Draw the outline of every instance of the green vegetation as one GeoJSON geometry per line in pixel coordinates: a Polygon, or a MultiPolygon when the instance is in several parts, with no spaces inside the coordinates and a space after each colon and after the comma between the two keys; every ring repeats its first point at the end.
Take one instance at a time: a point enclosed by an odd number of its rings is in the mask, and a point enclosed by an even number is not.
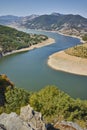
{"type": "MultiPolygon", "coordinates": [[[[85,58],[87,58],[87,43],[83,43],[85,44],[78,45],[74,47],[70,48],[64,51],[68,54],[74,56],[85,58]]],[[[86,41],[87,41],[87,35],[85,35],[81,38],[86,41]]]]}
{"type": "Polygon", "coordinates": [[[12,112],[12,111],[17,113],[18,115],[20,112],[20,108],[23,106],[28,105],[29,102],[30,92],[28,92],[22,89],[19,89],[15,87],[11,90],[11,88],[9,91],[9,89],[5,92],[6,102],[5,107],[4,105],[5,109],[4,109],[6,113],[8,113],[12,112]]]}
{"type": "Polygon", "coordinates": [[[6,75],[2,74],[4,75],[0,75],[0,113],[4,112],[8,113],[13,112],[11,111],[18,113],[19,115],[20,111],[20,108],[23,106],[27,105],[29,102],[29,98],[31,93],[26,91],[25,90],[14,87],[14,84],[8,79],[6,75]]]}
{"type": "Polygon", "coordinates": [[[68,54],[74,56],[85,58],[87,58],[87,47],[83,45],[80,45],[73,47],[66,50],[64,51],[68,54]]]}
{"type": "Polygon", "coordinates": [[[67,94],[61,91],[57,88],[54,86],[46,86],[48,87],[44,88],[38,92],[31,95],[30,100],[30,105],[37,111],[41,112],[43,115],[46,121],[49,122],[55,123],[57,121],[62,120],[75,121],[80,123],[83,124],[86,122],[87,118],[87,101],[81,101],[80,99],[76,99],[76,100],[72,98],[67,94]]]}
{"type": "Polygon", "coordinates": [[[87,41],[87,34],[86,34],[81,38],[85,41],[87,41]]]}
{"type": "Polygon", "coordinates": [[[72,98],[67,94],[62,91],[60,91],[57,87],[53,86],[48,86],[37,92],[29,92],[22,89],[20,89],[15,87],[14,88],[12,83],[4,74],[4,80],[3,77],[2,79],[3,75],[0,75],[0,83],[3,89],[5,87],[3,95],[2,92],[1,94],[2,89],[1,88],[0,95],[0,101],[2,97],[2,102],[3,100],[3,96],[4,93],[4,97],[5,101],[4,104],[0,104],[0,113],[4,112],[9,113],[13,111],[19,114],[20,113],[20,109],[21,107],[26,105],[29,104],[34,108],[34,110],[41,112],[44,117],[46,122],[52,123],[56,123],[57,121],[66,120],[70,121],[74,121],[78,123],[82,126],[85,127],[87,122],[87,100],[81,101],[83,100],[78,99],[74,99],[72,98]]]}
{"type": "Polygon", "coordinates": [[[14,50],[23,49],[21,48],[26,48],[32,45],[37,44],[47,39],[48,39],[48,37],[43,35],[29,34],[19,31],[18,31],[15,29],[13,29],[9,27],[1,26],[0,24],[0,52],[5,53],[10,52],[14,50]]]}

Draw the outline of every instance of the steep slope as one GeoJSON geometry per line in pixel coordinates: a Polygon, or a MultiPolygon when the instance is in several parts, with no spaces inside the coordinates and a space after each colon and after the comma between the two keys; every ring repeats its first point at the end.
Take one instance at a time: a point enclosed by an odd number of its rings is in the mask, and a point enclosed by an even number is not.
{"type": "Polygon", "coordinates": [[[82,30],[87,31],[87,19],[79,15],[71,15],[73,14],[65,15],[54,14],[56,13],[49,15],[43,15],[33,19],[34,20],[29,21],[31,20],[27,20],[25,24],[21,24],[21,26],[23,26],[27,28],[35,29],[39,29],[54,30],[69,29],[75,29],[79,31],[79,30],[84,29],[82,30]]]}
{"type": "Polygon", "coordinates": [[[68,14],[66,15],[54,12],[55,13],[53,13],[49,15],[48,14],[42,15],[38,16],[40,15],[35,15],[35,14],[28,16],[23,17],[11,16],[7,15],[9,16],[1,16],[0,19],[0,24],[6,25],[10,25],[14,27],[16,26],[17,27],[23,27],[31,29],[35,29],[50,30],[54,30],[59,31],[66,34],[70,34],[73,35],[71,34],[79,35],[86,32],[87,34],[87,18],[85,18],[79,15],[68,14]]]}
{"type": "Polygon", "coordinates": [[[44,29],[49,30],[50,29],[52,24],[56,24],[57,20],[58,20],[58,16],[53,16],[55,15],[51,16],[53,15],[44,15],[40,16],[36,18],[31,21],[28,20],[26,23],[27,24],[22,24],[22,26],[24,26],[28,28],[35,29],[44,29]]]}
{"type": "MultiPolygon", "coordinates": [[[[86,127],[87,107],[87,100],[81,101],[83,100],[78,99],[74,99],[72,98],[67,94],[57,88],[58,87],[52,86],[48,86],[37,92],[32,92],[24,90],[25,89],[16,88],[13,84],[7,77],[6,75],[0,75],[0,102],[1,100],[3,104],[0,104],[0,114],[2,114],[1,116],[0,117],[0,125],[5,125],[5,128],[8,124],[9,128],[11,126],[16,128],[12,122],[18,123],[19,122],[15,122],[17,117],[18,121],[21,123],[17,114],[20,114],[20,118],[23,119],[23,123],[24,121],[31,125],[32,126],[37,127],[34,124],[35,119],[37,119],[37,126],[41,126],[39,120],[40,119],[42,119],[40,114],[35,112],[32,110],[34,109],[35,111],[41,112],[44,118],[46,123],[51,123],[56,127],[54,128],[59,128],[60,125],[58,123],[62,121],[66,120],[66,124],[64,121],[61,125],[62,127],[64,123],[65,128],[66,126],[72,124],[67,124],[67,121],[73,121],[80,125],[84,128],[86,127]],[[27,104],[29,106],[28,107],[26,107],[20,111],[21,107],[26,106],[27,104]],[[13,112],[18,113],[16,114],[3,114],[4,113],[10,113],[13,112]],[[2,87],[3,89],[5,91],[2,91],[2,87]],[[31,108],[30,107],[31,106],[33,109],[29,109],[31,108]],[[14,119],[15,117],[15,121],[14,119]],[[2,92],[4,93],[1,93],[2,92]],[[22,112],[24,113],[21,113],[22,112]],[[38,116],[40,117],[37,117],[38,116]]],[[[74,130],[78,130],[80,129],[76,129],[74,130]]]]}

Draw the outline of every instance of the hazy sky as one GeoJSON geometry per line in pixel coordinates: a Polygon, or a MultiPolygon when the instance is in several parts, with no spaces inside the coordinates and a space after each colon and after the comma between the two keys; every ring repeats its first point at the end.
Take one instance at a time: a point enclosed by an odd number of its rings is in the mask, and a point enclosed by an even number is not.
{"type": "Polygon", "coordinates": [[[25,16],[33,14],[49,14],[53,12],[56,12],[64,14],[79,14],[87,18],[87,0],[0,0],[0,16],[3,15],[10,15],[25,16]]]}

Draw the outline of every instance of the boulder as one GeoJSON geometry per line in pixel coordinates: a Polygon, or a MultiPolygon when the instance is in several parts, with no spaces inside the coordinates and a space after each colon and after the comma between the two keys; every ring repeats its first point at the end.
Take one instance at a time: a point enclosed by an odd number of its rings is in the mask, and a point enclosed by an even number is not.
{"type": "Polygon", "coordinates": [[[20,118],[16,113],[12,113],[8,114],[4,113],[0,116],[0,123],[3,127],[0,128],[3,130],[33,130],[28,124],[21,119],[20,118]]]}
{"type": "Polygon", "coordinates": [[[0,115],[0,130],[46,130],[46,128],[45,124],[42,119],[42,117],[40,113],[35,111],[28,105],[28,106],[21,108],[21,111],[20,116],[13,112],[9,114],[4,113],[0,115]]]}
{"type": "Polygon", "coordinates": [[[26,106],[22,108],[21,109],[20,118],[27,122],[34,130],[46,130],[46,127],[42,117],[41,113],[37,112],[32,109],[32,106],[31,108],[29,104],[28,106],[26,106]]]}
{"type": "Polygon", "coordinates": [[[54,126],[54,128],[58,129],[57,128],[60,130],[87,130],[87,129],[85,129],[81,128],[78,124],[73,122],[61,121],[62,122],[57,122],[54,126]]]}

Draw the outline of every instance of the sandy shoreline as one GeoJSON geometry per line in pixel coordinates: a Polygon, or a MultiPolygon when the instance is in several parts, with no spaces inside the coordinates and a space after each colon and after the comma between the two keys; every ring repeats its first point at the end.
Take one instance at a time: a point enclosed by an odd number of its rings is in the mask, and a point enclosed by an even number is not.
{"type": "Polygon", "coordinates": [[[59,34],[70,37],[81,39],[80,40],[81,43],[85,43],[84,39],[83,41],[82,38],[79,36],[71,35],[60,33],[62,32],[58,32],[58,34],[59,34]]]}
{"type": "MultiPolygon", "coordinates": [[[[79,75],[83,75],[87,76],[87,66],[86,68],[87,64],[87,59],[79,58],[80,57],[71,56],[67,54],[63,51],[55,53],[50,56],[49,55],[48,61],[48,65],[52,68],[56,70],[64,71],[67,72],[79,75]]],[[[10,55],[16,53],[23,52],[35,49],[35,48],[39,48],[45,46],[55,43],[55,39],[49,38],[47,40],[42,42],[43,43],[39,43],[35,45],[29,46],[31,47],[21,49],[19,50],[15,50],[11,52],[7,53],[2,56],[5,56],[10,55]]],[[[69,35],[61,33],[57,31],[50,31],[52,32],[60,34],[66,36],[78,38],[80,39],[80,42],[84,43],[84,42],[81,37],[69,35]]],[[[46,31],[45,29],[44,31],[46,31]]]]}
{"type": "MultiPolygon", "coordinates": [[[[87,59],[74,56],[72,56],[68,54],[67,54],[63,51],[55,53],[50,56],[49,55],[48,61],[48,65],[52,68],[56,70],[58,70],[74,74],[79,75],[87,76],[87,59]]],[[[81,44],[82,43],[85,43],[85,40],[84,42],[80,36],[69,35],[58,32],[57,33],[65,36],[74,37],[80,39],[81,44]]]]}
{"type": "Polygon", "coordinates": [[[33,49],[38,48],[49,45],[55,43],[55,40],[51,38],[48,38],[48,39],[42,42],[35,45],[33,45],[27,48],[19,49],[21,50],[15,50],[11,52],[9,52],[5,54],[2,55],[4,56],[11,55],[12,54],[22,52],[28,51],[33,49]]]}
{"type": "Polygon", "coordinates": [[[67,54],[63,51],[59,52],[58,52],[50,56],[49,57],[48,61],[48,65],[52,68],[56,70],[65,71],[63,72],[73,73],[74,74],[87,76],[87,59],[73,56],[67,54]]]}

